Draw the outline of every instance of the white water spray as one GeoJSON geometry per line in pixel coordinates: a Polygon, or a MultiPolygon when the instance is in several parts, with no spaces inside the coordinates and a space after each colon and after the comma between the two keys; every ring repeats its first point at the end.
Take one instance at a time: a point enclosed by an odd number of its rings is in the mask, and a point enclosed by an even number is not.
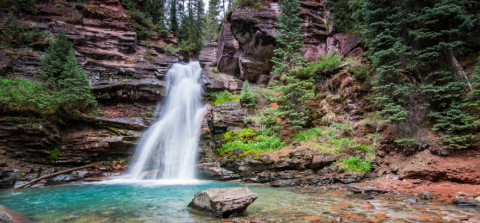
{"type": "Polygon", "coordinates": [[[194,173],[200,126],[205,109],[201,101],[202,87],[198,82],[202,70],[198,62],[191,62],[185,65],[181,64],[174,64],[167,74],[167,95],[155,124],[152,125],[141,138],[135,153],[136,161],[131,171],[131,177],[136,180],[147,179],[194,179],[194,173]]]}

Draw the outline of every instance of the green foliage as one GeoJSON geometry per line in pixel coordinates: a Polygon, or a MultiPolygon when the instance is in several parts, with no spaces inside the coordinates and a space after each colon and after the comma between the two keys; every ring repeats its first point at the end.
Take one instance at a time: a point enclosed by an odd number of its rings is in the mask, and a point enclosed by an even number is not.
{"type": "Polygon", "coordinates": [[[322,73],[336,68],[340,65],[341,65],[342,56],[337,53],[329,53],[319,61],[317,62],[311,62],[307,63],[306,67],[297,71],[294,71],[293,74],[302,79],[309,78],[316,78],[321,77],[322,73]]]}
{"type": "Polygon", "coordinates": [[[231,93],[227,90],[225,90],[221,92],[215,92],[211,93],[212,98],[213,99],[208,102],[212,104],[212,105],[216,105],[224,103],[229,102],[239,101],[241,97],[239,95],[235,95],[231,93]]]}
{"type": "Polygon", "coordinates": [[[166,20],[164,15],[165,13],[164,5],[165,1],[154,0],[150,1],[145,1],[143,10],[139,10],[137,7],[137,1],[133,0],[124,0],[123,3],[126,7],[131,17],[131,21],[130,24],[135,28],[138,37],[144,39],[149,38],[154,36],[154,31],[158,32],[162,35],[166,35],[170,32],[166,27],[165,19],[166,20]]]}
{"type": "Polygon", "coordinates": [[[50,153],[50,157],[51,163],[56,163],[54,162],[58,159],[58,155],[60,155],[61,151],[56,148],[54,149],[53,149],[49,151],[50,153]]]}
{"type": "Polygon", "coordinates": [[[45,40],[49,35],[44,32],[37,27],[30,28],[23,24],[11,15],[3,20],[1,32],[0,39],[3,43],[6,43],[15,46],[21,44],[27,44],[43,40],[45,40]]]}
{"type": "Polygon", "coordinates": [[[243,105],[249,107],[254,107],[256,104],[257,98],[257,94],[254,92],[252,90],[249,85],[248,81],[245,81],[241,93],[241,97],[243,105]]]}
{"type": "Polygon", "coordinates": [[[43,113],[47,113],[53,110],[57,110],[61,104],[57,97],[49,91],[40,83],[32,81],[28,81],[22,78],[5,79],[0,77],[0,103],[7,106],[9,109],[16,110],[28,110],[28,109],[36,111],[43,113]]]}
{"type": "Polygon", "coordinates": [[[400,138],[402,139],[397,139],[396,138],[395,143],[398,145],[402,147],[412,147],[417,145],[417,142],[415,138],[400,138]]]}
{"type": "MultiPolygon", "coordinates": [[[[460,0],[385,1],[378,0],[364,0],[363,11],[365,23],[362,34],[365,39],[366,46],[370,49],[369,56],[377,73],[375,77],[373,90],[378,94],[374,99],[375,104],[383,110],[379,112],[391,123],[406,122],[411,123],[410,117],[416,117],[411,113],[426,108],[434,130],[443,131],[448,135],[453,134],[459,136],[472,127],[469,123],[471,119],[465,112],[465,108],[460,105],[461,95],[465,88],[464,83],[457,78],[457,69],[453,66],[455,60],[453,50],[462,46],[461,35],[473,27],[474,21],[461,5],[460,0]]],[[[449,147],[466,147],[468,140],[464,137],[459,138],[452,135],[447,138],[449,142],[442,140],[449,147]]]]}
{"type": "Polygon", "coordinates": [[[166,52],[173,53],[178,53],[176,52],[180,51],[171,44],[166,44],[162,46],[162,49],[166,51],[166,52]]]}
{"type": "Polygon", "coordinates": [[[349,172],[367,172],[371,170],[371,161],[365,160],[359,157],[350,157],[348,158],[340,159],[332,165],[339,165],[339,169],[340,171],[349,172]]]}
{"type": "Polygon", "coordinates": [[[104,116],[104,112],[102,110],[98,109],[94,109],[90,110],[87,114],[90,116],[104,117],[102,116],[104,116]]]}
{"type": "Polygon", "coordinates": [[[213,73],[220,73],[220,71],[216,68],[211,68],[210,72],[211,71],[213,73]]]}
{"type": "Polygon", "coordinates": [[[256,141],[257,134],[256,133],[253,129],[241,129],[243,130],[239,132],[235,131],[229,131],[224,134],[224,142],[240,141],[244,143],[252,142],[256,141]]]}
{"type": "Polygon", "coordinates": [[[294,68],[303,65],[304,59],[300,53],[303,49],[303,35],[301,34],[302,24],[302,19],[298,18],[301,12],[299,0],[284,0],[280,2],[280,7],[282,12],[278,17],[278,21],[276,25],[278,34],[274,36],[276,41],[281,46],[273,51],[275,56],[271,59],[274,64],[272,73],[276,75],[286,75],[292,72],[294,68]]]}
{"type": "Polygon", "coordinates": [[[18,12],[27,12],[34,13],[35,11],[35,6],[36,0],[15,0],[14,6],[14,10],[18,12]]]}
{"type": "Polygon", "coordinates": [[[52,93],[61,104],[62,109],[69,112],[74,109],[83,109],[91,105],[96,103],[95,99],[92,94],[88,79],[86,74],[82,67],[77,64],[72,45],[68,40],[66,34],[61,32],[57,35],[56,39],[52,42],[46,52],[46,54],[42,59],[42,65],[40,69],[42,72],[42,76],[45,80],[44,85],[52,93]]]}
{"type": "Polygon", "coordinates": [[[233,1],[233,8],[240,7],[263,7],[261,6],[265,5],[265,0],[237,0],[233,1]]]}
{"type": "Polygon", "coordinates": [[[278,103],[277,110],[275,114],[275,118],[283,116],[292,127],[292,130],[299,130],[303,128],[307,121],[308,117],[306,113],[306,102],[314,96],[313,87],[314,83],[312,79],[304,80],[299,79],[294,76],[284,76],[278,81],[274,82],[271,86],[272,89],[276,91],[282,92],[282,94],[272,99],[278,103]]]}
{"type": "Polygon", "coordinates": [[[354,78],[359,81],[363,82],[363,81],[367,80],[367,79],[369,72],[370,72],[368,67],[364,65],[360,65],[356,66],[353,66],[348,68],[347,70],[351,73],[352,73],[354,78]]]}
{"type": "Polygon", "coordinates": [[[310,128],[312,129],[307,129],[309,130],[299,132],[293,139],[295,141],[308,141],[312,138],[314,138],[322,135],[322,131],[318,128],[310,128]]]}
{"type": "Polygon", "coordinates": [[[358,27],[362,20],[362,7],[364,0],[327,0],[327,4],[331,6],[331,18],[328,18],[329,22],[335,24],[337,28],[343,31],[348,32],[352,32],[356,31],[360,27],[358,27]]]}
{"type": "Polygon", "coordinates": [[[245,152],[272,152],[281,148],[286,145],[281,142],[279,138],[275,136],[270,136],[258,135],[255,141],[242,142],[244,141],[230,141],[222,145],[222,147],[217,149],[217,155],[223,156],[230,151],[237,149],[241,149],[245,152]]]}
{"type": "Polygon", "coordinates": [[[474,73],[473,73],[471,78],[471,82],[473,89],[469,91],[464,101],[464,105],[471,108],[473,111],[477,113],[477,121],[478,119],[478,111],[480,111],[480,58],[479,56],[478,60],[474,73]]]}

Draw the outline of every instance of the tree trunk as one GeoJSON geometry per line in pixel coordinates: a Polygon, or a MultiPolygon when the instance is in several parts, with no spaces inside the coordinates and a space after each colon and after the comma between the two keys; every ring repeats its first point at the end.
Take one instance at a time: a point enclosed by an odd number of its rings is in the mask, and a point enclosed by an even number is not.
{"type": "Polygon", "coordinates": [[[93,167],[96,165],[94,164],[88,164],[90,165],[80,166],[82,167],[77,167],[62,171],[54,173],[44,176],[38,178],[28,182],[19,186],[14,188],[15,189],[23,188],[24,187],[28,185],[39,181],[43,179],[49,178],[63,173],[71,172],[76,170],[88,168],[93,167]]]}

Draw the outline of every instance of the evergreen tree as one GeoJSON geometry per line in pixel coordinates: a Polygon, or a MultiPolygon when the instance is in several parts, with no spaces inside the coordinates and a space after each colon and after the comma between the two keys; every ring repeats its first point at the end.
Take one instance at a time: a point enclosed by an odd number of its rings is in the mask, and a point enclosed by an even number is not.
{"type": "Polygon", "coordinates": [[[310,99],[313,95],[312,85],[313,81],[310,76],[305,80],[297,77],[293,74],[296,68],[303,65],[304,59],[300,53],[303,49],[303,36],[301,33],[302,21],[299,17],[300,13],[300,4],[298,0],[292,0],[290,1],[281,1],[280,7],[283,11],[278,17],[277,29],[278,35],[275,35],[275,39],[280,47],[274,50],[275,56],[272,60],[275,64],[272,73],[275,75],[282,75],[281,79],[271,86],[274,90],[282,92],[282,95],[274,99],[278,104],[278,108],[276,113],[277,117],[283,116],[293,130],[301,129],[307,120],[306,109],[306,101],[310,99]]]}
{"type": "Polygon", "coordinates": [[[362,10],[365,17],[363,35],[365,39],[366,46],[370,48],[369,56],[372,60],[377,72],[374,90],[378,94],[374,102],[383,109],[380,113],[392,122],[405,121],[412,111],[408,109],[414,101],[423,100],[421,108],[428,110],[428,116],[432,121],[432,129],[446,133],[442,138],[444,145],[450,148],[464,148],[468,146],[472,135],[457,135],[471,128],[470,119],[461,103],[460,94],[464,89],[465,85],[459,78],[454,62],[455,60],[453,50],[461,45],[460,34],[468,31],[473,25],[473,20],[460,5],[460,0],[429,0],[417,1],[411,0],[397,1],[365,0],[362,10]]]}
{"type": "Polygon", "coordinates": [[[300,4],[298,0],[290,0],[292,1],[283,0],[280,5],[282,12],[278,17],[278,21],[275,31],[279,33],[274,36],[277,43],[280,47],[274,50],[275,56],[271,59],[274,64],[273,71],[274,75],[286,75],[297,66],[302,66],[304,59],[301,54],[304,46],[303,43],[303,35],[301,34],[302,24],[302,20],[299,16],[301,12],[300,9],[300,4]]]}
{"type": "Polygon", "coordinates": [[[177,0],[171,0],[170,7],[170,26],[171,30],[175,32],[178,28],[177,5],[177,0]]]}
{"type": "Polygon", "coordinates": [[[62,108],[67,111],[74,109],[82,109],[90,105],[95,103],[95,99],[91,93],[91,88],[86,74],[82,67],[77,64],[71,42],[69,42],[65,33],[60,32],[55,39],[50,45],[46,52],[46,54],[42,59],[42,66],[40,67],[42,77],[45,78],[45,87],[55,94],[60,103],[62,108]]]}
{"type": "Polygon", "coordinates": [[[241,93],[241,98],[243,102],[243,105],[249,107],[254,107],[256,103],[257,99],[257,94],[251,90],[248,80],[244,83],[241,93]]]}

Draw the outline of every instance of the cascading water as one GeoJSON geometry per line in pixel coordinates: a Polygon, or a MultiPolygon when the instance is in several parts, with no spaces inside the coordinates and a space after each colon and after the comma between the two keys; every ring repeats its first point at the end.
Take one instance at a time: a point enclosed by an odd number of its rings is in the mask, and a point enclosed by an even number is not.
{"type": "Polygon", "coordinates": [[[146,132],[140,140],[135,153],[136,161],[131,171],[131,177],[136,180],[145,179],[194,179],[194,168],[200,127],[204,112],[204,106],[201,101],[202,87],[198,82],[202,70],[198,62],[191,62],[187,64],[174,64],[167,74],[167,97],[155,122],[146,132]]]}

